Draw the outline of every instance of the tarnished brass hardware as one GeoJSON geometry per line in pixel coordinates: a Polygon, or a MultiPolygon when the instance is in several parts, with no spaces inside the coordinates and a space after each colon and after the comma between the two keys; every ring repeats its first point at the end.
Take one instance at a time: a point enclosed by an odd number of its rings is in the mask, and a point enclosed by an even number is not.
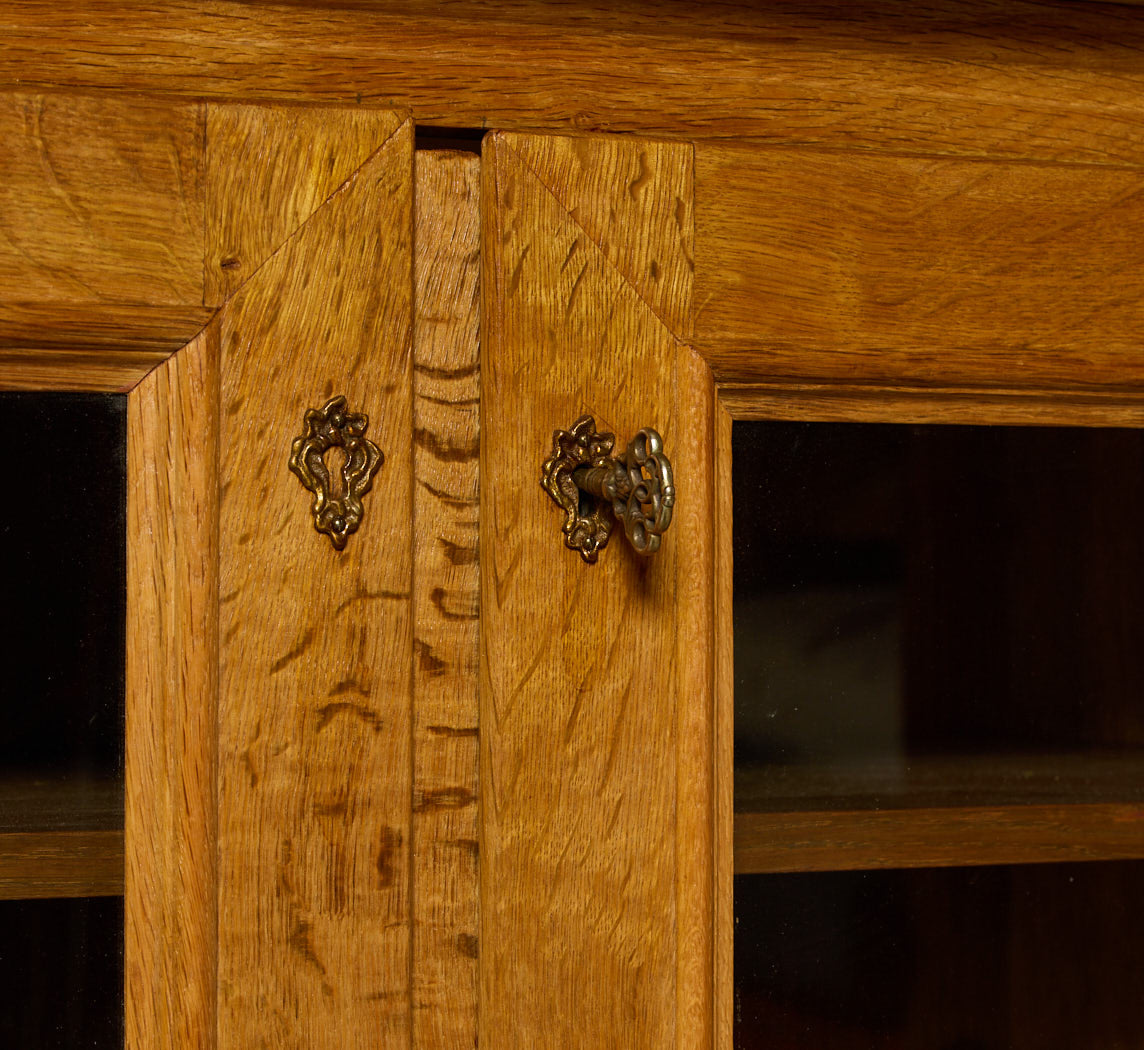
{"type": "Polygon", "coordinates": [[[305,487],[314,494],[312,509],[315,529],[329,536],[336,550],[343,550],[348,536],[360,527],[364,511],[361,498],[370,489],[373,478],[385,459],[379,448],[364,436],[369,423],[367,414],[349,412],[345,395],[339,395],[329,400],[322,409],[307,409],[304,418],[305,432],[293,440],[289,466],[305,487]],[[341,466],[339,485],[324,460],[325,454],[332,448],[344,449],[344,461],[341,466]]]}
{"type": "Polygon", "coordinates": [[[623,522],[625,532],[635,551],[648,556],[659,549],[661,536],[670,525],[675,498],[671,465],[663,449],[660,434],[650,427],[640,430],[620,458],[611,455],[616,439],[611,433],[596,433],[593,416],[582,416],[569,429],[554,431],[552,455],[544,462],[542,486],[565,513],[564,533],[566,546],[579,552],[584,560],[592,564],[607,543],[616,519],[623,522]]]}

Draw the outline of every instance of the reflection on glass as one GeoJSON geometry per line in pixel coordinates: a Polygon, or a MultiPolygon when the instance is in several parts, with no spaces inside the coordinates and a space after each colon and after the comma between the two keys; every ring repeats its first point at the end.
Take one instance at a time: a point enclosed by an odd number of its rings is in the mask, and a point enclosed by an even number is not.
{"type": "Polygon", "coordinates": [[[1091,1050],[1144,1045],[1144,1011],[1140,1010],[1140,989],[1144,980],[1144,862],[736,876],[735,1005],[735,1050],[1091,1050]]]}
{"type": "Polygon", "coordinates": [[[123,760],[124,635],[125,623],[125,397],[52,393],[0,394],[0,436],[6,459],[5,499],[0,502],[0,660],[5,669],[2,686],[4,702],[0,707],[0,776],[44,774],[100,781],[119,777],[123,760]]]}
{"type": "Polygon", "coordinates": [[[123,820],[125,611],[126,399],[121,395],[45,393],[0,393],[0,444],[4,449],[4,497],[0,504],[0,833],[4,838],[0,887],[0,1048],[123,1047],[123,903],[121,897],[67,898],[60,894],[116,892],[123,820]]]}
{"type": "Polygon", "coordinates": [[[4,989],[0,1010],[0,1047],[33,1050],[109,1050],[123,1047],[122,966],[123,940],[123,903],[121,898],[82,898],[76,899],[0,901],[0,988],[4,989]]]}
{"type": "Polygon", "coordinates": [[[1103,752],[1144,746],[1144,647],[1137,642],[1144,599],[1144,432],[1131,430],[765,423],[734,424],[736,762],[742,768],[810,765],[864,768],[890,785],[921,756],[1103,752]]]}

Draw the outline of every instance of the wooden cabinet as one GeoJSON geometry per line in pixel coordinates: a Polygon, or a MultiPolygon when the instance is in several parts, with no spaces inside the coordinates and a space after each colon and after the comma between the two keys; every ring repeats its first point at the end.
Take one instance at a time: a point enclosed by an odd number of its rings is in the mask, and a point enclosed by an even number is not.
{"type": "Polygon", "coordinates": [[[874,811],[864,824],[803,809],[734,813],[732,419],[930,424],[1140,426],[1141,246],[1138,25],[1132,6],[951,1],[920,11],[889,5],[594,10],[587,4],[486,5],[480,15],[450,9],[169,4],[144,13],[109,10],[94,17],[24,1],[4,17],[0,381],[5,388],[128,390],[128,702],[125,851],[128,1046],[732,1047],[734,871],[752,866],[792,872],[961,863],[952,838],[1010,865],[1067,849],[1080,821],[1105,858],[1144,855],[1138,805],[1118,796],[1101,812],[1064,805],[1038,825],[1028,807],[992,825],[933,806],[920,853],[917,822],[874,811]],[[553,432],[587,413],[624,443],[643,425],[661,430],[676,471],[676,517],[658,555],[643,561],[615,537],[593,566],[562,545],[560,514],[538,483],[553,432]],[[305,413],[340,393],[362,413],[386,459],[365,499],[365,521],[340,553],[308,521],[310,498],[287,467],[305,413]],[[414,147],[481,141],[479,156],[414,147]]]}
{"type": "Polygon", "coordinates": [[[409,1032],[408,1008],[387,990],[408,988],[412,629],[412,127],[403,115],[8,95],[8,224],[17,230],[3,256],[10,288],[4,384],[19,387],[127,388],[127,502],[125,991],[127,1045],[313,1044],[328,1032],[409,1032]],[[309,521],[311,497],[284,468],[306,414],[339,393],[370,418],[368,436],[386,450],[380,498],[368,501],[371,547],[359,542],[340,553],[309,521]]]}

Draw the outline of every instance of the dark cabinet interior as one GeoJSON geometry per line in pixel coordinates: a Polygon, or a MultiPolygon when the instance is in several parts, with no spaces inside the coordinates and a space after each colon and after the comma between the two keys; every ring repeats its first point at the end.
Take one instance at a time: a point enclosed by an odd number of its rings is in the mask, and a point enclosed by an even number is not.
{"type": "Polygon", "coordinates": [[[124,670],[125,648],[126,397],[111,394],[7,393],[0,395],[0,441],[4,449],[5,497],[0,503],[0,665],[0,929],[1,1045],[32,1047],[108,1047],[122,1045],[124,670]]]}
{"type": "Polygon", "coordinates": [[[746,1047],[1091,1048],[1137,1045],[1144,1040],[1141,865],[1140,803],[1144,800],[1144,545],[1144,432],[1134,430],[737,422],[734,431],[736,814],[736,1044],[746,1047]]]}
{"type": "Polygon", "coordinates": [[[1137,1047],[1144,1039],[1140,989],[1144,965],[1144,862],[1114,862],[739,875],[736,879],[736,1046],[743,1050],[810,1047],[849,1050],[924,1048],[928,1050],[1074,1050],[1137,1047]]]}

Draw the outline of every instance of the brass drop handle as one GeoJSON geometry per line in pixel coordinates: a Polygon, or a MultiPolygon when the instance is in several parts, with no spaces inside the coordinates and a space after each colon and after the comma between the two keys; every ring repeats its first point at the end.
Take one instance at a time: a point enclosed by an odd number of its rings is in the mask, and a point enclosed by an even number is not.
{"type": "Polygon", "coordinates": [[[293,440],[289,464],[290,468],[314,497],[311,509],[315,530],[328,535],[336,550],[344,549],[348,536],[359,528],[364,514],[362,498],[370,488],[374,476],[384,461],[384,453],[364,435],[369,423],[367,414],[350,412],[344,394],[330,399],[321,409],[306,410],[304,417],[304,432],[293,440]],[[331,469],[325,461],[326,453],[332,449],[339,449],[343,458],[340,471],[331,469]]]}
{"type": "Polygon", "coordinates": [[[566,546],[579,552],[586,562],[593,563],[607,543],[616,520],[622,521],[626,536],[637,553],[650,555],[659,549],[661,536],[670,525],[675,498],[671,462],[663,451],[661,435],[650,427],[639,431],[619,458],[611,455],[616,440],[613,434],[596,432],[593,416],[582,416],[569,429],[554,431],[552,455],[544,462],[542,484],[551,497],[565,511],[564,533],[566,546]]]}

